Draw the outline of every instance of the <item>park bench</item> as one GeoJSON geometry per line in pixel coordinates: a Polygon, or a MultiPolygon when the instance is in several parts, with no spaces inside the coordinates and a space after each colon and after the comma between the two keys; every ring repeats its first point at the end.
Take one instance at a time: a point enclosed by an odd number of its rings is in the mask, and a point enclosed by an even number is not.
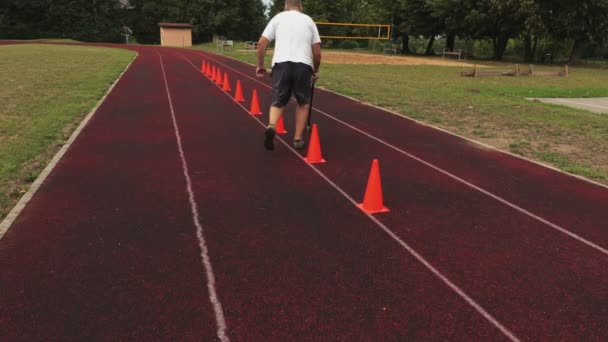
{"type": "Polygon", "coordinates": [[[245,47],[245,51],[254,53],[255,54],[257,50],[258,43],[253,41],[246,41],[244,47],[245,47]]]}
{"type": "Polygon", "coordinates": [[[443,51],[442,59],[443,58],[445,58],[447,54],[447,56],[458,56],[458,60],[460,60],[462,58],[464,58],[464,51],[463,51],[460,49],[456,51],[453,51],[447,48],[446,47],[443,51]]]}
{"type": "Polygon", "coordinates": [[[216,46],[219,51],[220,48],[223,52],[226,48],[234,48],[234,41],[232,40],[227,40],[226,37],[224,37],[220,36],[216,41],[216,46]]]}
{"type": "Polygon", "coordinates": [[[397,55],[401,50],[400,46],[398,44],[394,44],[390,43],[392,44],[388,44],[385,46],[383,51],[385,55],[390,54],[397,55]]]}

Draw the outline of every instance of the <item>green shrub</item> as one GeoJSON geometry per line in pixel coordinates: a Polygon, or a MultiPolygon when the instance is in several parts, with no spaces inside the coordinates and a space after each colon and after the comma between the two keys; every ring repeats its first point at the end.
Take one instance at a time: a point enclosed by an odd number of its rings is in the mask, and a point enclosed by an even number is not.
{"type": "Polygon", "coordinates": [[[359,45],[356,41],[350,40],[345,40],[340,43],[340,48],[350,50],[355,49],[359,47],[359,45]]]}

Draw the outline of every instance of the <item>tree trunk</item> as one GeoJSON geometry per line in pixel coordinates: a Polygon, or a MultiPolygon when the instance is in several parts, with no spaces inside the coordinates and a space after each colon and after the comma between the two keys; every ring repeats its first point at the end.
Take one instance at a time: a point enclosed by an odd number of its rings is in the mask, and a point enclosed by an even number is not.
{"type": "Polygon", "coordinates": [[[569,63],[574,63],[578,60],[579,60],[582,53],[587,44],[586,40],[578,38],[574,41],[574,45],[569,58],[569,63]]]}
{"type": "Polygon", "coordinates": [[[404,34],[402,37],[402,54],[410,54],[411,52],[409,48],[409,36],[408,34],[404,34]]]}
{"type": "Polygon", "coordinates": [[[431,55],[433,51],[433,47],[435,39],[435,35],[434,34],[430,36],[430,39],[426,49],[425,54],[426,56],[430,56],[431,55]]]}
{"type": "Polygon", "coordinates": [[[456,38],[454,33],[449,33],[451,34],[448,34],[446,42],[446,48],[450,50],[450,51],[454,51],[455,43],[455,38],[456,38]]]}
{"type": "Polygon", "coordinates": [[[533,61],[532,44],[531,34],[528,32],[525,37],[524,40],[524,61],[527,62],[531,62],[533,61]]]}
{"type": "Polygon", "coordinates": [[[494,38],[494,59],[500,62],[503,58],[509,38],[508,36],[499,36],[494,38]]]}
{"type": "Polygon", "coordinates": [[[531,60],[533,63],[536,56],[538,44],[539,39],[538,35],[535,35],[534,40],[532,51],[532,60],[531,60]]]}

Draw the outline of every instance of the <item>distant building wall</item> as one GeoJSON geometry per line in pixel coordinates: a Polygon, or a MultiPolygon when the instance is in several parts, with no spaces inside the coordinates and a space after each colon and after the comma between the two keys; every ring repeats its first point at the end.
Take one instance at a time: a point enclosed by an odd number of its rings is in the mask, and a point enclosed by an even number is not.
{"type": "Polygon", "coordinates": [[[178,47],[192,47],[192,26],[188,24],[160,23],[159,26],[160,26],[161,46],[178,47]]]}

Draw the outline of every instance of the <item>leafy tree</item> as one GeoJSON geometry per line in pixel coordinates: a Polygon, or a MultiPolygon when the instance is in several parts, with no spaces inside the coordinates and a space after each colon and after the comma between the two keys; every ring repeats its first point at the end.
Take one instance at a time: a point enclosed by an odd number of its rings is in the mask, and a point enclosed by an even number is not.
{"type": "Polygon", "coordinates": [[[524,44],[524,61],[533,63],[538,44],[540,38],[546,35],[546,28],[540,7],[537,1],[533,0],[527,0],[522,3],[522,7],[520,13],[525,17],[524,24],[524,30],[522,33],[524,44]]]}
{"type": "Polygon", "coordinates": [[[47,14],[48,18],[47,36],[50,32],[54,37],[67,38],[84,41],[105,42],[116,42],[121,40],[120,32],[122,28],[122,14],[119,2],[115,0],[53,0],[49,5],[47,14]]]}
{"type": "Polygon", "coordinates": [[[284,9],[285,0],[273,0],[269,8],[269,17],[271,18],[277,14],[283,11],[284,9]]]}
{"type": "Polygon", "coordinates": [[[585,49],[592,45],[600,45],[606,42],[608,36],[608,1],[604,0],[582,0],[574,2],[542,0],[538,0],[539,5],[543,18],[551,35],[555,38],[561,39],[566,38],[572,39],[574,43],[570,56],[570,61],[573,62],[577,60],[585,49]]]}
{"type": "MultiPolygon", "coordinates": [[[[502,60],[510,40],[517,39],[523,43],[522,56],[526,61],[532,61],[537,53],[537,47],[548,42],[558,42],[562,50],[571,45],[571,49],[565,53],[573,61],[588,53],[600,54],[608,39],[608,0],[556,1],[552,0],[303,0],[304,9],[314,20],[347,23],[392,23],[392,40],[402,40],[404,53],[409,53],[409,37],[424,37],[428,39],[426,54],[432,53],[436,37],[446,36],[446,48],[454,49],[456,37],[492,41],[494,58],[502,60]]],[[[215,34],[222,34],[232,39],[256,40],[268,19],[262,0],[129,0],[134,9],[128,10],[120,5],[124,0],[0,0],[0,38],[12,38],[25,39],[58,37],[89,41],[123,41],[120,31],[124,25],[130,26],[139,42],[146,43],[159,43],[159,21],[193,23],[193,41],[207,41],[215,34]]],[[[353,35],[363,33],[363,29],[348,27],[322,28],[326,34],[353,35]]],[[[268,8],[270,17],[283,10],[285,0],[274,0],[268,8]]]]}
{"type": "Polygon", "coordinates": [[[371,21],[379,23],[390,23],[392,26],[392,30],[391,37],[393,41],[401,39],[402,43],[402,53],[410,53],[409,44],[409,26],[406,20],[407,16],[405,7],[408,0],[370,0],[365,2],[366,3],[365,10],[366,11],[359,15],[362,16],[362,21],[371,21]]]}
{"type": "Polygon", "coordinates": [[[430,14],[435,20],[442,21],[444,28],[443,32],[446,36],[446,48],[454,51],[455,45],[456,36],[465,37],[469,37],[473,34],[465,22],[466,15],[474,8],[474,0],[428,0],[427,3],[430,9],[430,14]]]}
{"type": "Polygon", "coordinates": [[[432,55],[433,47],[436,36],[444,32],[445,28],[444,21],[436,18],[432,16],[432,8],[427,0],[408,0],[403,2],[403,9],[407,15],[405,18],[404,23],[406,30],[410,35],[421,36],[427,37],[429,40],[427,47],[425,51],[425,55],[432,55]]]}
{"type": "Polygon", "coordinates": [[[35,0],[24,1],[18,0],[4,0],[0,10],[0,38],[15,38],[22,39],[45,38],[71,38],[86,41],[116,41],[121,38],[120,33],[122,18],[120,6],[118,0],[35,0]]]}
{"type": "Polygon", "coordinates": [[[265,8],[262,0],[136,0],[132,0],[136,13],[133,17],[132,25],[138,40],[145,43],[159,43],[158,22],[183,22],[193,24],[193,41],[207,41],[211,39],[213,34],[221,34],[235,40],[251,40],[256,38],[262,30],[266,19],[265,14],[265,8]]]}
{"type": "Polygon", "coordinates": [[[47,29],[47,11],[50,0],[32,0],[28,1],[12,0],[3,0],[0,9],[0,38],[5,39],[30,39],[42,37],[47,29]]]}

